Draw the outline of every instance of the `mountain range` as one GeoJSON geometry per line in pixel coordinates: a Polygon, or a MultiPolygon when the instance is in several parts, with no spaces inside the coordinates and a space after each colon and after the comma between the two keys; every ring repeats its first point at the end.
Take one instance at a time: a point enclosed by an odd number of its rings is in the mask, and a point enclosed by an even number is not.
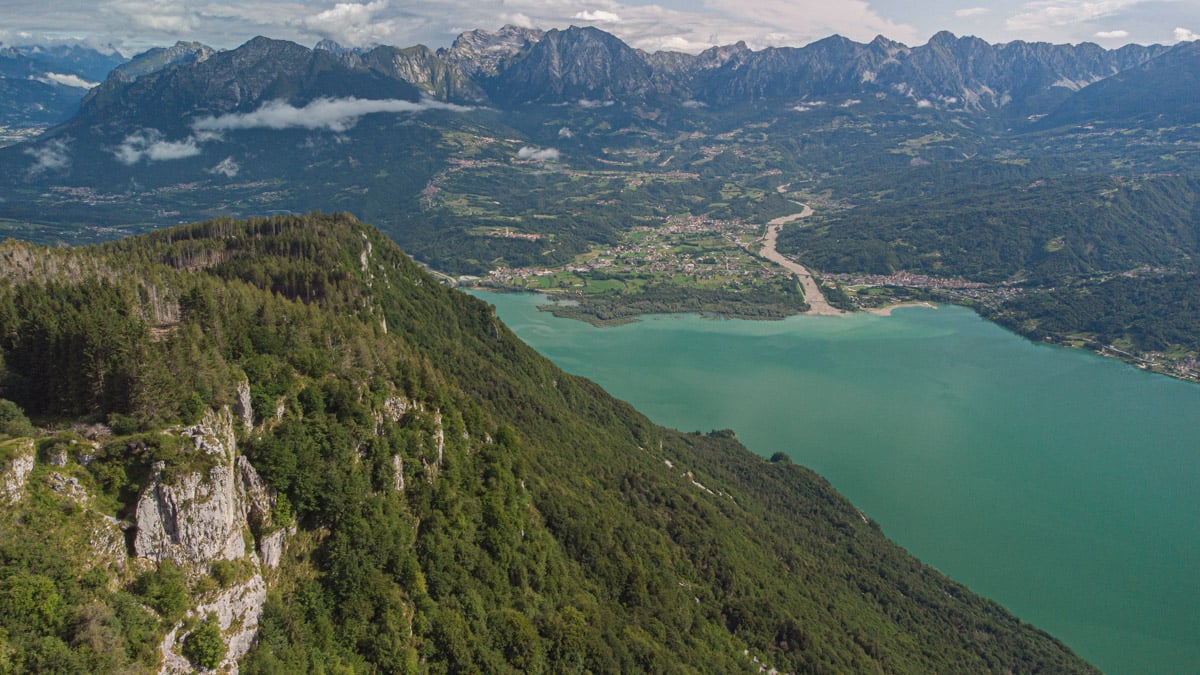
{"type": "MultiPolygon", "coordinates": [[[[151,50],[121,65],[83,98],[78,112],[31,142],[0,149],[0,174],[16,193],[6,194],[0,218],[60,221],[70,217],[31,193],[55,186],[118,193],[201,183],[219,190],[232,184],[284,179],[284,198],[268,200],[268,209],[300,211],[327,206],[331,194],[289,189],[296,171],[325,173],[317,167],[345,166],[344,150],[356,147],[350,167],[404,175],[421,187],[434,177],[439,144],[414,143],[414,135],[462,127],[529,146],[579,147],[572,161],[585,163],[613,142],[612,130],[627,144],[639,136],[665,142],[668,135],[792,119],[791,127],[814,129],[796,118],[806,114],[814,121],[846,114],[867,123],[897,125],[906,118],[955,138],[956,151],[970,157],[983,144],[1054,128],[1119,127],[1144,118],[1186,125],[1200,120],[1195,86],[1197,45],[1101,47],[1018,42],[992,45],[975,38],[938,33],[927,44],[911,48],[880,36],[866,45],[835,36],[798,48],[749,49],[743,44],[713,48],[697,55],[639,51],[595,27],[543,31],[511,27],[463,33],[450,47],[434,51],[424,47],[347,49],[327,41],[314,48],[259,37],[234,50],[216,51],[194,42],[151,50]],[[569,117],[591,116],[593,131],[579,136],[569,129],[569,117]],[[389,113],[402,124],[424,120],[390,135],[376,132],[397,126],[379,116],[389,113]],[[432,154],[396,170],[391,158],[432,154]],[[297,149],[285,159],[275,149],[282,144],[297,149]],[[438,117],[407,118],[426,110],[438,117]]],[[[210,194],[155,210],[200,217],[217,214],[210,194]]],[[[108,215],[101,200],[92,217],[105,224],[154,221],[155,216],[137,207],[108,215]]],[[[402,202],[420,191],[403,185],[401,201],[364,214],[392,232],[402,202]]],[[[340,173],[315,181],[342,190],[363,188],[340,173]]]]}

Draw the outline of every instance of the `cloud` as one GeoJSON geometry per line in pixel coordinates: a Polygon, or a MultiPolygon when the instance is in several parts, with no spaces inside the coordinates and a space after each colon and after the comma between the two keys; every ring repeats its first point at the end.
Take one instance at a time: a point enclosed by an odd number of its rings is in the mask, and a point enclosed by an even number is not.
{"type": "Polygon", "coordinates": [[[1176,27],[1174,30],[1174,38],[1176,42],[1186,42],[1200,40],[1200,34],[1188,29],[1180,27],[1176,27]]]}
{"type": "Polygon", "coordinates": [[[956,10],[953,15],[958,18],[965,18],[989,14],[991,10],[985,7],[975,7],[971,8],[967,8],[956,10]]]}
{"type": "Polygon", "coordinates": [[[110,0],[100,4],[100,11],[118,15],[124,20],[139,28],[168,33],[185,33],[196,29],[199,23],[199,16],[186,8],[187,3],[174,0],[110,0]]]}
{"type": "Polygon", "coordinates": [[[240,172],[240,165],[236,162],[232,156],[229,156],[210,169],[206,170],[208,173],[216,175],[223,175],[228,178],[233,178],[240,172]]]}
{"type": "Polygon", "coordinates": [[[160,131],[151,129],[141,131],[126,137],[118,147],[112,150],[117,159],[124,164],[132,166],[143,160],[150,161],[164,161],[182,159],[199,155],[201,150],[195,138],[190,137],[182,141],[164,141],[160,131]]]}
{"type": "Polygon", "coordinates": [[[361,116],[376,113],[413,113],[428,110],[448,110],[460,112],[473,110],[469,107],[427,100],[417,102],[389,99],[381,100],[350,98],[340,99],[316,99],[300,109],[282,101],[269,102],[252,113],[240,113],[197,119],[192,126],[197,133],[217,133],[228,131],[261,128],[276,129],[301,128],[313,130],[326,129],[337,132],[344,132],[353,127],[361,116]]]}
{"type": "Polygon", "coordinates": [[[90,89],[98,85],[98,83],[88,81],[76,75],[70,74],[61,74],[48,72],[43,74],[43,77],[37,78],[41,81],[48,83],[55,83],[69,87],[77,88],[90,89]]]}
{"type": "Polygon", "coordinates": [[[828,104],[824,101],[816,100],[818,101],[812,101],[799,104],[793,107],[792,110],[799,112],[808,112],[828,104]]]}
{"type": "Polygon", "coordinates": [[[338,3],[333,7],[304,18],[301,22],[304,28],[320,36],[332,39],[343,44],[357,46],[371,46],[385,42],[399,30],[394,18],[381,18],[379,15],[389,8],[388,0],[377,0],[369,3],[338,3]]]}
{"type": "MultiPolygon", "coordinates": [[[[278,130],[296,128],[313,130],[324,129],[340,133],[351,129],[362,115],[382,112],[399,113],[411,113],[436,109],[458,111],[466,111],[472,108],[433,101],[373,100],[348,98],[344,99],[318,99],[299,109],[282,101],[269,102],[253,112],[201,118],[192,123],[193,134],[180,141],[166,141],[158,130],[148,129],[127,136],[117,147],[110,150],[119,161],[127,165],[134,165],[141,161],[165,161],[192,157],[201,154],[201,144],[221,140],[223,132],[253,129],[269,129],[278,130]]],[[[206,171],[233,178],[241,169],[231,156],[206,171]]],[[[45,162],[51,162],[54,156],[48,156],[45,162]]],[[[57,168],[51,163],[45,168],[57,168]]]]}
{"type": "Polygon", "coordinates": [[[1146,0],[1035,0],[1025,4],[1020,12],[1006,20],[1007,29],[1018,31],[1036,31],[1051,27],[1070,26],[1113,16],[1144,2],[1146,0]]]}
{"type": "Polygon", "coordinates": [[[567,127],[561,127],[558,132],[558,136],[561,138],[565,138],[569,139],[574,137],[574,133],[567,127]]]}
{"type": "Polygon", "coordinates": [[[609,22],[618,22],[621,20],[619,15],[605,10],[589,10],[576,13],[572,18],[590,22],[598,22],[602,23],[609,22]]]}
{"type": "Polygon", "coordinates": [[[1129,32],[1124,30],[1113,30],[1111,31],[1100,31],[1095,33],[1095,37],[1102,39],[1119,39],[1129,37],[1129,32]]]}
{"type": "Polygon", "coordinates": [[[516,158],[520,160],[526,160],[542,162],[558,160],[560,156],[558,149],[548,148],[537,148],[526,146],[521,148],[516,154],[516,158]]]}
{"type": "Polygon", "coordinates": [[[69,167],[71,163],[69,151],[69,141],[62,139],[54,139],[38,147],[25,148],[24,154],[34,157],[34,163],[29,170],[29,176],[35,176],[47,171],[60,171],[69,167]]]}
{"type": "Polygon", "coordinates": [[[933,103],[926,99],[921,99],[916,101],[917,108],[929,108],[933,107],[933,103]]]}

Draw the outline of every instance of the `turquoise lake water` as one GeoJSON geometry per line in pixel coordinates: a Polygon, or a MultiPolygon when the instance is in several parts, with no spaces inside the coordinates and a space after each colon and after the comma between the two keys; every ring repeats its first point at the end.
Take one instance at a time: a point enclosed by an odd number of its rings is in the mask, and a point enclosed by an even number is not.
{"type": "Polygon", "coordinates": [[[570,372],[588,377],[663,425],[688,431],[732,428],[749,449],[766,456],[780,450],[822,474],[898,542],[926,562],[1063,640],[1085,658],[1109,673],[1200,673],[1200,386],[1144,372],[1123,363],[1084,352],[1031,343],[956,307],[899,309],[891,316],[795,317],[779,322],[724,321],[692,316],[657,316],[619,327],[599,328],[537,311],[541,296],[478,293],[523,340],[570,372]]]}

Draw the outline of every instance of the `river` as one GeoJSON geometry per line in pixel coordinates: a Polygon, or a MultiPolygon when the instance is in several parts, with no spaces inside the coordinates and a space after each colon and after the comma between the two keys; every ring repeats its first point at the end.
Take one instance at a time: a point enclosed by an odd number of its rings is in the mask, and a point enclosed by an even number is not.
{"type": "Polygon", "coordinates": [[[1084,352],[1031,343],[956,307],[899,309],[891,316],[800,316],[777,322],[726,321],[690,316],[648,317],[637,323],[603,329],[537,311],[540,296],[478,293],[518,335],[566,370],[593,379],[661,424],[688,431],[730,427],[750,449],[766,457],[779,450],[819,472],[919,558],[1065,641],[1075,651],[1109,673],[1200,673],[1200,386],[1147,373],[1123,363],[1084,352]]]}

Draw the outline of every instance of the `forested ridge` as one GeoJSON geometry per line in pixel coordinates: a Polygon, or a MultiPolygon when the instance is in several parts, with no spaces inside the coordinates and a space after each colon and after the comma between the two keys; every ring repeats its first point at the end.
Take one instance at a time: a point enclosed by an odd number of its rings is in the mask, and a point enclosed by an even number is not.
{"type": "Polygon", "coordinates": [[[1193,269],[1200,245],[1200,181],[1186,176],[1129,177],[1104,175],[1050,176],[991,162],[966,162],[959,166],[936,166],[899,176],[884,196],[848,209],[819,215],[811,225],[784,230],[779,246],[825,272],[865,272],[885,275],[897,271],[964,278],[984,282],[1019,281],[1043,287],[1084,276],[1125,271],[1144,266],[1193,269]]]}
{"type": "Polygon", "coordinates": [[[30,446],[37,461],[0,516],[0,672],[138,672],[158,669],[163,634],[184,631],[183,654],[193,667],[219,664],[228,646],[214,616],[188,610],[246,577],[246,559],[156,564],[128,550],[98,552],[87,518],[110,518],[136,531],[135,506],[155,481],[180,482],[212,461],[179,439],[178,430],[227,406],[245,410],[240,387],[248,383],[247,425],[236,429],[238,447],[272,492],[271,513],[250,524],[248,542],[282,531],[287,541],[279,568],[264,571],[267,589],[256,641],[239,663],[245,672],[735,672],[774,668],[788,672],[1093,672],[1065,646],[909,556],[820,477],[779,457],[770,462],[745,450],[731,433],[683,434],[657,427],[589,381],[566,374],[521,343],[483,302],[438,284],[377,231],[342,214],[245,220],[220,219],[88,248],[52,249],[9,241],[0,246],[0,464],[7,472],[30,446]]]}

